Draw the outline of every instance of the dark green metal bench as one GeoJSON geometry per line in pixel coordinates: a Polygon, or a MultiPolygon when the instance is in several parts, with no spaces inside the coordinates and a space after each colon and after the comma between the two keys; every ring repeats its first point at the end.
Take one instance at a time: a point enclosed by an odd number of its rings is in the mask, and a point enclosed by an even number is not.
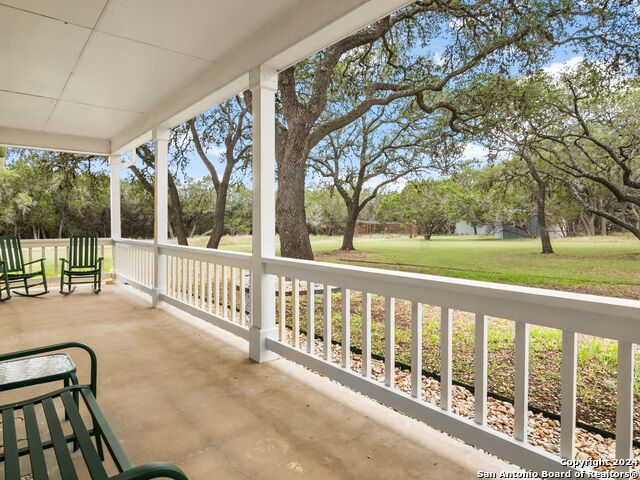
{"type": "Polygon", "coordinates": [[[6,286],[7,290],[22,296],[35,297],[48,293],[44,262],[44,258],[25,263],[23,257],[20,238],[16,236],[0,236],[0,259],[5,265],[5,272],[6,286]],[[43,289],[34,294],[30,291],[35,287],[42,287],[43,289]],[[39,270],[33,270],[31,266],[39,263],[39,270]],[[39,276],[41,281],[31,282],[32,279],[37,279],[39,276]],[[31,269],[27,269],[28,265],[31,269]]]}
{"type": "Polygon", "coordinates": [[[8,277],[6,269],[6,264],[0,259],[0,301],[5,301],[11,298],[11,295],[8,281],[8,277]]]}
{"type": "Polygon", "coordinates": [[[103,258],[98,256],[98,238],[96,235],[88,236],[78,236],[72,235],[70,238],[69,255],[69,259],[61,258],[61,264],[60,293],[67,295],[73,292],[76,288],[71,285],[84,284],[91,284],[94,292],[98,294],[101,290],[101,277],[103,258]]]}
{"type": "Polygon", "coordinates": [[[46,480],[60,477],[64,480],[76,480],[87,471],[93,480],[144,480],[160,478],[179,480],[188,480],[185,474],[177,467],[168,463],[156,462],[136,467],[132,466],[96,401],[97,361],[95,354],[88,346],[78,343],[65,343],[1,355],[0,362],[36,356],[64,349],[79,348],[87,352],[91,360],[91,383],[87,385],[72,385],[29,400],[1,406],[0,411],[2,422],[2,446],[0,450],[0,471],[4,468],[5,480],[18,480],[30,474],[33,480],[46,480]],[[104,446],[109,453],[110,461],[105,462],[104,446]],[[59,474],[49,476],[50,472],[58,470],[59,474]],[[46,455],[52,448],[54,455],[46,455]],[[62,411],[69,422],[63,420],[62,411]]]}

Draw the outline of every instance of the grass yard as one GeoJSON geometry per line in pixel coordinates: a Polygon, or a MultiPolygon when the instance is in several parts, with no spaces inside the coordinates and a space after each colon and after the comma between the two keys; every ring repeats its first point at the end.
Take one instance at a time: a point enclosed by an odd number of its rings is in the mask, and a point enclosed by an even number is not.
{"type": "MultiPolygon", "coordinates": [[[[317,260],[423,273],[469,279],[575,291],[604,295],[640,299],[640,242],[631,236],[613,235],[608,237],[553,239],[555,255],[540,255],[540,241],[535,239],[502,240],[491,237],[471,236],[435,236],[430,242],[419,238],[375,236],[356,238],[356,252],[343,252],[339,250],[341,237],[311,237],[317,260]]],[[[221,248],[236,251],[251,252],[250,236],[224,237],[221,248]]],[[[194,238],[189,242],[195,246],[205,246],[206,238],[194,238]]]]}

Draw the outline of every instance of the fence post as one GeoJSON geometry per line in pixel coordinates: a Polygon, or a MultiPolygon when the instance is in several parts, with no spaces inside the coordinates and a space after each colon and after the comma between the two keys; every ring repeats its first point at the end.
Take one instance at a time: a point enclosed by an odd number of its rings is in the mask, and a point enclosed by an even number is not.
{"type": "Polygon", "coordinates": [[[250,358],[258,363],[274,359],[278,356],[266,348],[266,338],[277,339],[275,311],[275,276],[265,274],[264,258],[275,257],[275,93],[277,89],[277,72],[264,65],[250,72],[249,78],[252,95],[253,130],[253,164],[252,168],[253,182],[252,247],[253,292],[252,299],[252,308],[253,316],[249,339],[250,347],[250,358]]]}

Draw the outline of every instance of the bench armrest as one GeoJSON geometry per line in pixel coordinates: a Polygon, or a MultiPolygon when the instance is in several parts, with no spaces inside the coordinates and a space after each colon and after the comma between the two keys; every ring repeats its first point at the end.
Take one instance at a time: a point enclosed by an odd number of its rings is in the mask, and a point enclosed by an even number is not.
{"type": "Polygon", "coordinates": [[[135,467],[111,478],[111,480],[147,480],[163,478],[167,478],[175,480],[188,480],[188,477],[176,466],[168,463],[160,462],[154,462],[135,467]]]}
{"type": "Polygon", "coordinates": [[[0,362],[20,358],[33,356],[71,348],[77,348],[86,351],[90,358],[91,364],[91,382],[90,384],[93,395],[96,396],[97,384],[97,358],[94,351],[91,348],[84,344],[76,342],[67,342],[65,343],[61,343],[14,352],[4,354],[0,354],[0,362]]]}

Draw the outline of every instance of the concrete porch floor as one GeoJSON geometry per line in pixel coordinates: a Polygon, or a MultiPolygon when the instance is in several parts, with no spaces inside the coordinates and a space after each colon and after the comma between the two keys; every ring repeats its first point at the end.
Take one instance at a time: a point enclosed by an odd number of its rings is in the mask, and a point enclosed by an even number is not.
{"type": "MultiPolygon", "coordinates": [[[[5,352],[65,341],[81,341],[93,347],[99,357],[98,400],[133,464],[162,460],[178,464],[192,480],[227,479],[349,478],[438,479],[477,478],[477,470],[496,471],[515,468],[281,358],[268,364],[256,364],[247,359],[247,343],[202,321],[185,315],[172,308],[152,309],[146,299],[125,285],[111,285],[96,296],[88,290],[79,290],[66,298],[53,291],[48,295],[34,299],[18,297],[0,305],[0,351],[5,352]]],[[[76,354],[81,383],[87,368],[81,354],[76,354]]],[[[0,394],[0,404],[9,403],[13,394],[0,394]]]]}

